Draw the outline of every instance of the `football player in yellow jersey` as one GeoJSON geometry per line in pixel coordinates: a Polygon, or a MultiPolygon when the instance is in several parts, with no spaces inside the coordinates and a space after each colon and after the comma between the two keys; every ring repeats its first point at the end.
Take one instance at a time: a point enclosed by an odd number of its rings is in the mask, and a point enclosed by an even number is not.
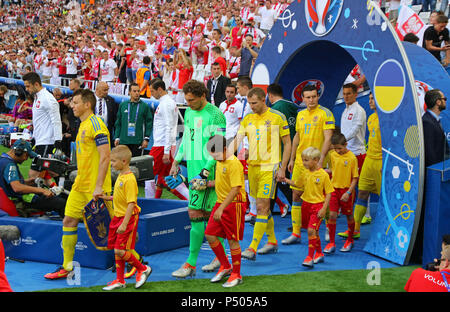
{"type": "Polygon", "coordinates": [[[246,136],[249,143],[248,174],[250,190],[250,194],[256,198],[257,216],[251,245],[242,253],[242,257],[252,260],[256,260],[256,253],[261,254],[273,253],[278,251],[278,246],[274,230],[274,224],[272,216],[270,212],[270,202],[275,196],[276,183],[279,181],[284,181],[286,168],[289,160],[291,145],[291,140],[289,134],[289,126],[285,116],[281,113],[268,107],[265,102],[266,95],[263,89],[259,88],[252,88],[248,94],[248,102],[253,112],[245,116],[230,149],[232,152],[236,152],[237,148],[246,136]],[[268,238],[268,242],[262,249],[256,250],[265,232],[268,238]],[[281,150],[281,141],[283,144],[283,150],[281,150]]]}
{"type": "MultiPolygon", "coordinates": [[[[306,169],[305,176],[301,178],[304,185],[304,191],[301,197],[303,201],[303,212],[308,223],[308,254],[302,265],[312,267],[313,265],[324,261],[324,255],[322,252],[321,243],[319,235],[319,230],[321,223],[325,216],[331,199],[331,195],[334,190],[327,172],[318,165],[321,157],[321,151],[314,147],[308,147],[303,151],[301,156],[303,164],[306,169]]],[[[298,180],[284,179],[290,186],[298,187],[298,180]]]]}
{"type": "MultiPolygon", "coordinates": [[[[369,94],[369,106],[374,112],[368,118],[367,125],[369,133],[368,148],[363,166],[361,172],[358,184],[358,194],[354,211],[355,226],[353,238],[360,238],[360,228],[362,219],[366,212],[369,201],[370,193],[380,194],[381,184],[382,156],[382,147],[379,121],[376,109],[376,104],[373,95],[369,94]]],[[[348,230],[337,235],[348,238],[348,230]]]]}
{"type": "Polygon", "coordinates": [[[83,210],[86,204],[94,198],[96,200],[104,194],[111,192],[110,153],[109,131],[101,119],[93,114],[96,103],[96,99],[94,93],[87,89],[80,89],[74,93],[71,105],[73,112],[76,117],[80,118],[81,122],[76,140],[77,169],[78,169],[76,178],[66,203],[65,214],[63,221],[63,228],[62,243],[64,262],[61,268],[52,273],[46,274],[44,278],[51,279],[55,279],[66,278],[73,269],[73,258],[77,241],[77,235],[78,223],[83,217],[83,210]]]}
{"type": "Polygon", "coordinates": [[[302,177],[306,175],[307,171],[302,163],[301,155],[304,150],[309,147],[315,147],[321,151],[321,155],[318,164],[321,169],[326,162],[326,157],[330,148],[331,142],[331,137],[335,128],[335,120],[333,114],[327,109],[319,105],[318,91],[314,85],[306,85],[302,91],[303,100],[308,108],[299,112],[297,116],[296,127],[296,133],[292,143],[291,156],[288,169],[292,174],[292,180],[296,181],[297,186],[290,186],[293,190],[293,196],[291,212],[292,224],[292,234],[281,242],[284,244],[291,244],[300,243],[301,238],[302,216],[301,208],[302,202],[301,197],[304,190],[303,181],[302,177]]]}
{"type": "Polygon", "coordinates": [[[349,230],[351,234],[340,251],[347,252],[351,250],[353,246],[353,240],[354,222],[353,213],[354,193],[358,180],[358,161],[355,155],[347,147],[347,141],[344,134],[335,131],[331,139],[331,148],[333,149],[330,153],[332,177],[331,182],[335,190],[332,194],[330,202],[330,211],[327,225],[329,229],[330,242],[324,249],[324,253],[333,253],[336,248],[335,240],[336,228],[336,221],[339,210],[346,216],[349,230]]]}
{"type": "MultiPolygon", "coordinates": [[[[108,249],[114,249],[117,279],[109,283],[103,290],[112,290],[126,287],[125,278],[125,263],[129,263],[138,270],[135,288],[140,288],[146,281],[153,269],[149,266],[143,264],[131,253],[135,246],[138,222],[141,209],[137,204],[138,188],[137,182],[135,176],[130,170],[129,164],[132,156],[131,150],[125,145],[119,145],[111,150],[111,164],[114,169],[119,171],[120,173],[115,183],[113,200],[114,210],[114,216],[110,222],[108,236],[108,249]]],[[[109,196],[102,195],[103,199],[110,200],[109,196]]]]}

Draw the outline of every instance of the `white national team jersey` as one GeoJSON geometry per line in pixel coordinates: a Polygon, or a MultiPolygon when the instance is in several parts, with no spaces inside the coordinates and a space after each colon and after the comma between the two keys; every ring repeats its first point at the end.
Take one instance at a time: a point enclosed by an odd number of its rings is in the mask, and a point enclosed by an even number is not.
{"type": "Polygon", "coordinates": [[[235,137],[239,128],[242,119],[244,114],[244,104],[235,98],[233,101],[229,102],[227,100],[221,103],[219,107],[220,111],[225,115],[226,121],[226,136],[225,134],[226,139],[231,139],[235,137]]]}
{"type": "Polygon", "coordinates": [[[62,141],[62,125],[60,116],[59,105],[54,96],[44,88],[43,88],[36,94],[32,109],[33,135],[35,141],[35,145],[52,145],[56,141],[62,141]]]}
{"type": "Polygon", "coordinates": [[[168,94],[163,96],[159,99],[159,104],[156,110],[154,115],[153,128],[153,137],[154,141],[153,146],[164,146],[164,153],[168,154],[172,146],[176,144],[176,133],[178,117],[178,108],[174,100],[168,94]]]}

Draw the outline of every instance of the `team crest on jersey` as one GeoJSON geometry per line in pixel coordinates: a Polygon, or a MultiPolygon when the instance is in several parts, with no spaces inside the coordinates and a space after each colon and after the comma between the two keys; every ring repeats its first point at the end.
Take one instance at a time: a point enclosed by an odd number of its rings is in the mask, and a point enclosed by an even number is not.
{"type": "Polygon", "coordinates": [[[197,128],[201,128],[202,126],[202,119],[199,119],[197,122],[197,128]]]}
{"type": "Polygon", "coordinates": [[[320,178],[316,178],[315,183],[318,184],[320,183],[320,178]]]}
{"type": "Polygon", "coordinates": [[[314,116],[313,121],[313,122],[317,122],[318,120],[318,116],[314,116]]]}
{"type": "Polygon", "coordinates": [[[345,167],[348,166],[348,161],[345,161],[344,164],[345,167]]]}
{"type": "Polygon", "coordinates": [[[223,174],[227,173],[226,172],[226,167],[224,167],[223,170],[223,174]]]}
{"type": "Polygon", "coordinates": [[[267,128],[271,126],[271,121],[270,120],[266,120],[265,123],[265,125],[267,128]]]}
{"type": "Polygon", "coordinates": [[[348,116],[348,120],[352,120],[353,116],[353,115],[351,112],[348,116]]]}
{"type": "Polygon", "coordinates": [[[334,27],[339,19],[342,9],[344,1],[342,0],[305,0],[305,15],[308,27],[313,34],[320,37],[324,36],[330,32],[334,27]]]}

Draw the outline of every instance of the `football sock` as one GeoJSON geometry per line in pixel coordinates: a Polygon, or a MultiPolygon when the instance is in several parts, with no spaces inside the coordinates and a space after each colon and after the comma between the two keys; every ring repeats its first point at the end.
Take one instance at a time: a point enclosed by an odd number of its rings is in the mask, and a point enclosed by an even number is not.
{"type": "Polygon", "coordinates": [[[218,259],[220,263],[223,268],[227,269],[231,267],[224,249],[220,241],[218,240],[217,240],[212,243],[210,243],[210,246],[214,253],[218,259]]]}
{"type": "Polygon", "coordinates": [[[358,198],[356,201],[355,209],[354,209],[355,229],[353,230],[358,231],[360,231],[360,227],[362,219],[366,212],[368,204],[368,198],[367,200],[363,200],[358,198]]]}
{"type": "Polygon", "coordinates": [[[240,275],[241,261],[241,248],[239,247],[239,248],[230,250],[231,254],[232,264],[232,273],[234,273],[240,275]]]}
{"type": "Polygon", "coordinates": [[[317,253],[322,253],[321,244],[320,238],[321,237],[317,236],[315,242],[315,249],[317,253]]]}
{"type": "Polygon", "coordinates": [[[259,244],[263,236],[266,231],[268,223],[268,216],[257,215],[254,227],[253,236],[252,243],[251,241],[250,248],[256,251],[259,244]]]}
{"type": "Polygon", "coordinates": [[[292,226],[293,230],[292,233],[297,236],[301,235],[302,217],[301,212],[301,208],[302,202],[293,202],[292,205],[291,212],[292,226]]]}
{"type": "Polygon", "coordinates": [[[270,244],[277,245],[277,242],[274,229],[274,220],[272,215],[271,213],[268,217],[268,221],[266,231],[267,236],[269,245],[270,244]]]}
{"type": "Polygon", "coordinates": [[[155,192],[155,198],[161,198],[161,197],[163,190],[161,187],[157,186],[155,192]]]}
{"type": "Polygon", "coordinates": [[[347,240],[351,242],[353,242],[354,241],[353,236],[355,228],[355,221],[353,219],[350,221],[348,221],[348,225],[349,233],[347,240]]]}
{"type": "Polygon", "coordinates": [[[186,262],[192,266],[192,267],[196,267],[197,259],[203,242],[205,229],[205,223],[203,218],[196,219],[191,219],[190,241],[189,250],[189,256],[186,262]]]}
{"type": "Polygon", "coordinates": [[[68,271],[72,271],[73,269],[73,259],[75,251],[75,247],[77,242],[78,235],[77,234],[77,227],[63,227],[62,243],[63,253],[64,262],[63,263],[63,268],[68,271]]]}
{"type": "Polygon", "coordinates": [[[317,238],[314,236],[310,237],[309,236],[308,243],[308,256],[312,258],[313,258],[315,250],[316,250],[316,242],[317,238]]]}
{"type": "Polygon", "coordinates": [[[284,204],[279,197],[276,197],[275,203],[276,201],[276,203],[279,207],[280,208],[284,206],[284,204]]]}
{"type": "Polygon", "coordinates": [[[126,282],[125,281],[124,277],[125,267],[125,262],[122,258],[117,255],[115,257],[116,268],[116,272],[117,280],[122,283],[126,282]]]}
{"type": "Polygon", "coordinates": [[[329,219],[328,222],[327,226],[329,230],[330,243],[335,243],[336,224],[336,219],[329,219]]]}
{"type": "Polygon", "coordinates": [[[129,263],[133,266],[140,272],[144,271],[146,268],[146,266],[141,263],[130,251],[126,251],[123,257],[123,260],[129,263]]]}

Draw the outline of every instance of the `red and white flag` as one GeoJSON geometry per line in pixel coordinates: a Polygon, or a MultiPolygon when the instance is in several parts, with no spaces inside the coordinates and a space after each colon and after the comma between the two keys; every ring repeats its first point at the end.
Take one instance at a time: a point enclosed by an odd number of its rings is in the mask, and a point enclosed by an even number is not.
{"type": "Polygon", "coordinates": [[[402,41],[406,34],[411,33],[415,34],[420,39],[418,43],[419,46],[422,46],[424,31],[429,27],[421,19],[416,12],[409,7],[405,5],[401,5],[399,9],[399,13],[396,27],[396,31],[402,41]]]}

